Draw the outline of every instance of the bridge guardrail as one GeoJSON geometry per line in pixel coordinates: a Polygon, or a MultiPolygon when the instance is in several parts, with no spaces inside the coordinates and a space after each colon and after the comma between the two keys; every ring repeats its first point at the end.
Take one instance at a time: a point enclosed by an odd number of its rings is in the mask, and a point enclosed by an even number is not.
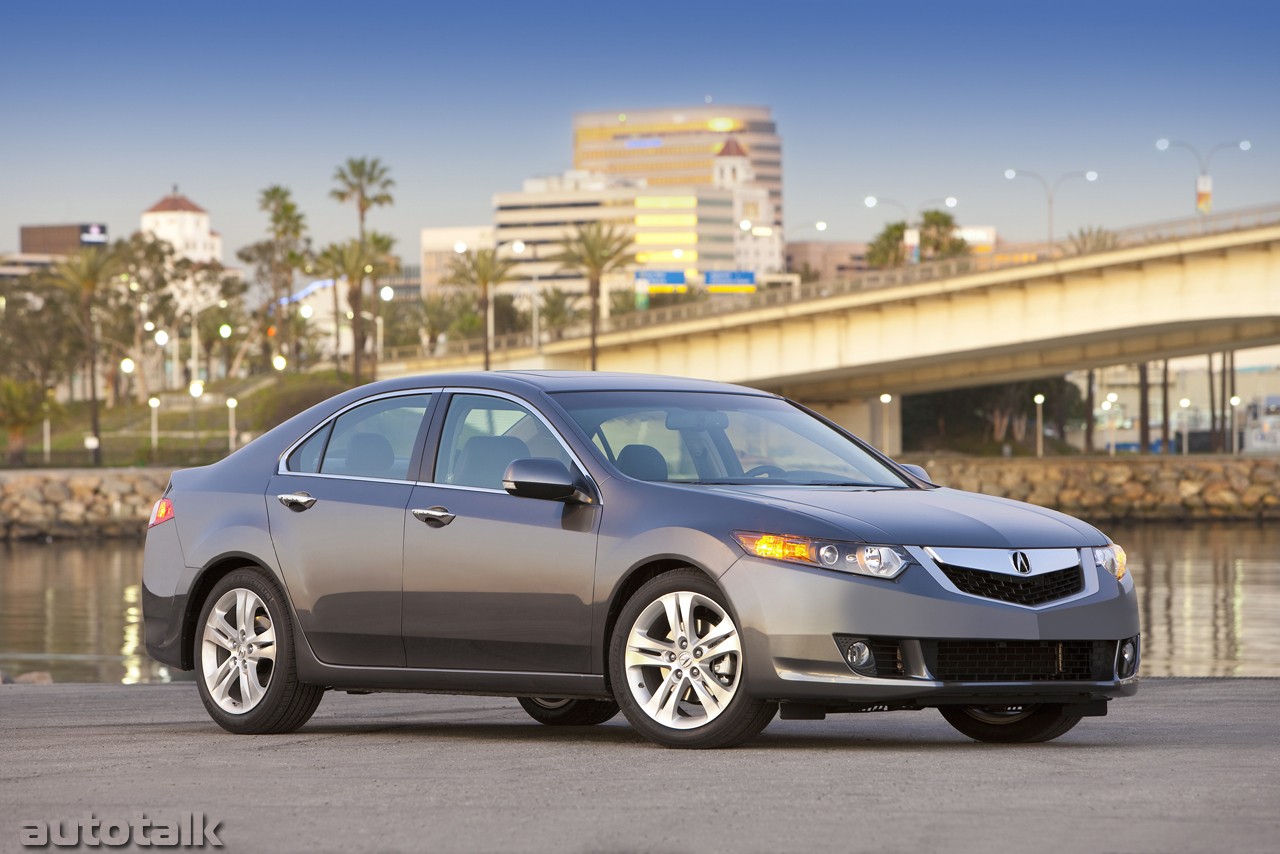
{"type": "MultiPolygon", "coordinates": [[[[967,256],[897,268],[859,272],[849,279],[809,282],[796,287],[778,286],[752,294],[716,296],[668,307],[618,315],[600,321],[600,334],[638,329],[782,305],[788,305],[845,294],[877,290],[1023,266],[1153,244],[1280,224],[1280,203],[1106,231],[1115,244],[1079,252],[1057,241],[1052,247],[1045,241],[1007,245],[988,255],[967,256]]],[[[483,352],[483,337],[446,341],[442,347],[403,347],[388,351],[388,359],[421,358],[470,355],[483,352]]],[[[524,331],[493,338],[491,352],[533,347],[533,332],[524,331]]],[[[542,343],[589,336],[588,322],[584,321],[556,332],[542,331],[542,343]]]]}

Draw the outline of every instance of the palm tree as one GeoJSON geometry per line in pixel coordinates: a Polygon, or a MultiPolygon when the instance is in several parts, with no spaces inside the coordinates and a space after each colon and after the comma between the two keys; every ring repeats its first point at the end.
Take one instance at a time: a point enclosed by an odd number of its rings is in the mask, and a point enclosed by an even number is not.
{"type": "Polygon", "coordinates": [[[347,162],[336,169],[333,179],[338,185],[330,193],[331,197],[344,204],[353,200],[357,208],[359,221],[359,237],[361,244],[365,242],[365,219],[367,211],[372,207],[391,205],[395,201],[389,191],[395,183],[388,175],[388,168],[377,158],[348,158],[347,162]]]}
{"type": "Polygon", "coordinates": [[[596,221],[577,225],[575,233],[561,240],[559,254],[552,259],[561,265],[561,270],[581,272],[587,279],[590,304],[590,370],[596,370],[600,288],[603,276],[634,263],[635,257],[631,252],[633,237],[625,227],[596,221]]]}
{"type": "Polygon", "coordinates": [[[489,321],[490,288],[512,279],[511,272],[517,261],[510,257],[499,256],[496,249],[482,248],[462,253],[452,258],[449,271],[443,279],[444,283],[478,288],[479,292],[479,310],[484,329],[484,371],[490,370],[491,339],[489,321]]]}
{"type": "MultiPolygon", "coordinates": [[[[293,200],[289,189],[279,185],[271,185],[260,192],[259,209],[269,215],[266,267],[276,309],[283,305],[282,299],[291,296],[294,271],[303,264],[307,246],[304,238],[306,227],[305,216],[293,200]]],[[[291,345],[291,324],[285,319],[280,323],[283,333],[283,347],[289,351],[290,362],[295,365],[298,361],[291,345]]]]}
{"type": "Polygon", "coordinates": [[[1114,232],[1102,227],[1083,227],[1069,236],[1071,254],[1078,255],[1114,250],[1120,247],[1119,236],[1114,232]]]}
{"type": "Polygon", "coordinates": [[[324,249],[317,258],[317,264],[323,272],[334,279],[335,365],[338,359],[338,331],[340,312],[338,300],[338,281],[343,278],[348,282],[347,299],[352,314],[353,346],[352,365],[353,383],[358,386],[362,381],[363,355],[363,326],[361,317],[363,292],[362,287],[363,280],[374,259],[358,239],[339,244],[331,244],[324,249]]]}
{"type": "Polygon", "coordinates": [[[80,249],[54,265],[50,274],[52,283],[76,295],[80,304],[79,321],[88,346],[88,370],[90,401],[91,433],[94,439],[93,460],[95,466],[101,465],[100,431],[97,382],[98,364],[98,333],[93,317],[94,306],[108,286],[117,269],[117,258],[114,252],[98,247],[80,249]]]}
{"type": "Polygon", "coordinates": [[[550,287],[541,294],[541,318],[543,326],[557,336],[563,329],[577,321],[582,312],[574,305],[580,296],[555,287],[550,287]]]}

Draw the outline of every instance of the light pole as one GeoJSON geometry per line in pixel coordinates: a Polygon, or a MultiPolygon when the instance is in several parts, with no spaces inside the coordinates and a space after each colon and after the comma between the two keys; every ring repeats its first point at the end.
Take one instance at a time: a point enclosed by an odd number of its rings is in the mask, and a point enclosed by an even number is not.
{"type": "Polygon", "coordinates": [[[1036,453],[1038,458],[1043,458],[1044,445],[1043,440],[1044,436],[1043,423],[1043,405],[1045,401],[1045,395],[1038,393],[1033,397],[1036,408],[1036,453]]]}
{"type": "Polygon", "coordinates": [[[151,414],[150,433],[152,461],[154,462],[157,454],[158,446],[158,411],[161,402],[158,397],[149,397],[148,404],[151,414]]]}
{"type": "Polygon", "coordinates": [[[1238,395],[1234,395],[1229,399],[1230,407],[1230,439],[1229,448],[1232,455],[1236,454],[1238,450],[1237,445],[1237,408],[1243,400],[1238,395]]]}
{"type": "Polygon", "coordinates": [[[190,383],[188,389],[191,400],[191,428],[193,440],[193,459],[198,458],[199,448],[199,435],[197,425],[197,405],[204,392],[204,386],[203,382],[197,379],[193,379],[190,383]]]}
{"type": "Polygon", "coordinates": [[[236,410],[238,403],[237,399],[233,397],[229,397],[226,401],[226,406],[228,410],[228,436],[229,452],[234,452],[236,449],[236,410]]]}
{"type": "Polygon", "coordinates": [[[1040,183],[1046,194],[1047,206],[1047,215],[1048,251],[1052,257],[1054,242],[1054,199],[1056,191],[1064,181],[1073,178],[1082,178],[1089,182],[1095,182],[1098,178],[1098,173],[1092,170],[1065,173],[1057,178],[1052,185],[1041,175],[1033,171],[1008,169],[1003,173],[1006,179],[1012,180],[1018,177],[1032,178],[1040,183]]]}
{"type": "Polygon", "coordinates": [[[1182,432],[1183,436],[1182,443],[1182,452],[1184,456],[1188,454],[1189,438],[1189,423],[1188,425],[1189,415],[1188,410],[1191,404],[1190,400],[1185,397],[1179,400],[1179,405],[1182,411],[1182,432]]]}
{"type": "Polygon", "coordinates": [[[1115,456],[1114,429],[1114,417],[1110,414],[1115,404],[1110,400],[1104,400],[1101,405],[1106,420],[1108,451],[1109,456],[1115,456]]]}
{"type": "Polygon", "coordinates": [[[893,399],[891,394],[885,393],[880,395],[879,399],[882,405],[881,412],[881,449],[883,453],[890,454],[889,439],[889,406],[893,399]]]}
{"type": "Polygon", "coordinates": [[[1209,214],[1212,208],[1212,181],[1208,170],[1213,155],[1218,151],[1233,148],[1246,152],[1252,148],[1249,140],[1240,140],[1218,143],[1209,150],[1208,154],[1203,156],[1196,148],[1184,142],[1162,138],[1156,141],[1157,150],[1163,152],[1172,147],[1181,148],[1190,152],[1196,159],[1200,170],[1196,182],[1196,210],[1198,214],[1209,214]]]}

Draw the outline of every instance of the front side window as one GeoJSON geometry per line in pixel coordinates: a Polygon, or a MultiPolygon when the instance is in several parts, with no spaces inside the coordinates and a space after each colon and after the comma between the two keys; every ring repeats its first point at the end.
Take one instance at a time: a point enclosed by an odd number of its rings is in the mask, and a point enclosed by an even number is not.
{"type": "Polygon", "coordinates": [[[325,474],[395,480],[408,480],[411,460],[430,400],[430,394],[414,394],[381,399],[351,409],[317,431],[297,448],[287,460],[286,469],[292,472],[325,474]]]}
{"type": "Polygon", "coordinates": [[[512,460],[528,458],[553,458],[569,466],[571,458],[556,437],[538,417],[525,407],[510,400],[482,395],[459,394],[453,397],[446,417],[437,458],[435,481],[445,484],[502,490],[502,476],[512,460]]]}
{"type": "Polygon", "coordinates": [[[611,392],[561,392],[554,396],[595,445],[597,451],[624,474],[640,480],[694,483],[752,483],[821,486],[867,486],[906,487],[907,482],[865,449],[806,412],[781,399],[750,395],[695,392],[611,392]]]}

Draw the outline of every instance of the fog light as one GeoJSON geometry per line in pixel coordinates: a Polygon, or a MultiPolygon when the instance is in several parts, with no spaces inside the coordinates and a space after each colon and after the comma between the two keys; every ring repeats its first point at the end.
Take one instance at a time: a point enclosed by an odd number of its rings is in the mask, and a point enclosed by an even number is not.
{"type": "Polygon", "coordinates": [[[1135,638],[1121,642],[1117,660],[1117,673],[1120,678],[1130,678],[1136,673],[1138,662],[1138,650],[1135,638]]]}
{"type": "Polygon", "coordinates": [[[840,555],[839,549],[835,546],[829,544],[822,547],[819,551],[819,557],[823,564],[829,566],[833,566],[838,562],[840,555]]]}
{"type": "Polygon", "coordinates": [[[847,648],[846,659],[850,667],[859,672],[874,672],[875,665],[874,656],[868,644],[862,641],[856,641],[847,648]]]}

